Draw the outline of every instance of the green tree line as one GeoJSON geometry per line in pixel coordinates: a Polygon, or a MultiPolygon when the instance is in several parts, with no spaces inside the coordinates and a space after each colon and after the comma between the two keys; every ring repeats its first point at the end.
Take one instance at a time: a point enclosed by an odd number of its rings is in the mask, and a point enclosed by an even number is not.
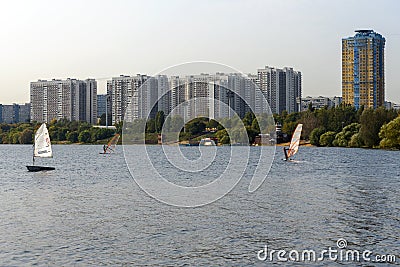
{"type": "MultiPolygon", "coordinates": [[[[55,143],[59,142],[64,143],[94,143],[99,140],[108,139],[116,133],[114,129],[97,128],[86,122],[72,121],[72,122],[61,118],[61,120],[54,120],[47,124],[51,141],[55,143]]],[[[34,134],[41,124],[42,123],[21,123],[17,124],[0,124],[0,143],[5,144],[33,144],[34,134]]]]}
{"type": "MultiPolygon", "coordinates": [[[[400,149],[400,119],[398,111],[381,107],[374,110],[361,108],[357,110],[350,106],[343,105],[331,108],[315,109],[311,107],[306,111],[289,114],[285,111],[280,114],[274,114],[275,122],[282,125],[282,132],[290,137],[298,123],[303,123],[302,139],[309,140],[312,145],[323,146],[382,148],[389,149],[400,149]]],[[[253,143],[255,139],[260,133],[260,126],[265,134],[274,130],[263,128],[273,125],[267,116],[257,116],[249,112],[242,118],[225,118],[218,121],[205,118],[196,118],[188,122],[183,127],[183,117],[175,116],[166,118],[164,113],[160,110],[155,117],[147,120],[136,120],[132,125],[133,130],[145,129],[146,143],[157,143],[157,135],[165,128],[170,132],[179,132],[179,141],[199,139],[206,137],[217,137],[220,144],[241,143],[253,143]],[[247,131],[248,140],[245,134],[244,129],[247,131]]],[[[62,119],[53,121],[48,124],[50,137],[53,142],[72,143],[92,143],[109,138],[116,133],[122,133],[123,122],[116,125],[116,131],[111,129],[97,128],[85,122],[69,121],[62,119]]],[[[21,123],[17,124],[0,124],[0,143],[7,144],[32,144],[35,131],[40,127],[40,123],[21,123]]]]}
{"type": "Polygon", "coordinates": [[[399,112],[393,109],[387,109],[380,107],[376,109],[368,108],[364,109],[363,107],[357,110],[351,106],[341,105],[337,107],[318,109],[309,108],[308,110],[301,112],[288,114],[285,112],[279,115],[274,116],[276,121],[282,124],[282,131],[288,135],[292,134],[297,124],[302,122],[303,126],[302,139],[309,140],[312,145],[321,146],[354,147],[379,148],[400,148],[400,125],[399,112]]]}
{"type": "MultiPolygon", "coordinates": [[[[254,143],[256,136],[260,134],[260,125],[268,124],[273,126],[272,129],[268,129],[268,133],[274,131],[274,122],[268,121],[268,117],[272,119],[271,116],[264,115],[256,117],[253,113],[247,112],[242,120],[238,117],[230,118],[223,118],[219,122],[213,119],[210,119],[203,117],[194,118],[185,124],[183,118],[179,116],[174,116],[165,118],[164,112],[158,111],[155,118],[151,118],[146,121],[139,119],[129,125],[132,131],[137,130],[139,134],[141,129],[145,129],[145,139],[147,143],[157,143],[157,135],[161,133],[164,126],[164,131],[169,132],[179,132],[179,141],[199,140],[206,137],[218,138],[218,144],[243,143],[254,143]],[[231,134],[231,137],[228,133],[228,130],[231,134]]],[[[261,126],[263,130],[266,127],[261,126]]]]}

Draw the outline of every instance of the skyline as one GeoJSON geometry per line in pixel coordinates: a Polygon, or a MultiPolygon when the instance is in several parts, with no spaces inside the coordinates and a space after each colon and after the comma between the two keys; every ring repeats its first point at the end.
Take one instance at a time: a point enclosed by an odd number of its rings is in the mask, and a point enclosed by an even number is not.
{"type": "Polygon", "coordinates": [[[354,31],[360,29],[371,29],[383,35],[386,39],[385,60],[385,100],[400,103],[400,83],[395,74],[400,71],[400,32],[396,27],[398,21],[396,11],[400,6],[397,1],[384,1],[377,6],[375,2],[363,3],[360,8],[360,1],[337,1],[330,3],[323,1],[227,1],[223,0],[197,4],[185,1],[151,1],[147,2],[133,1],[117,1],[110,4],[106,1],[61,1],[54,3],[48,0],[36,2],[3,3],[0,32],[4,37],[0,43],[2,54],[0,67],[1,103],[5,104],[29,102],[29,83],[38,79],[67,78],[87,79],[93,78],[99,81],[98,90],[100,94],[105,93],[105,81],[120,74],[133,75],[137,73],[153,75],[170,66],[191,61],[209,61],[228,65],[245,73],[255,73],[266,65],[279,68],[292,67],[301,71],[303,75],[303,96],[341,96],[341,39],[354,35],[354,31]]]}

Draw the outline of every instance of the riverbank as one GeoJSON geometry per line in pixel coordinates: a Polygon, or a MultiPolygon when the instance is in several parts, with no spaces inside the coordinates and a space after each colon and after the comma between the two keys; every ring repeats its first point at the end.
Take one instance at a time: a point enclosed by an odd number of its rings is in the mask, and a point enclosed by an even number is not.
{"type": "MultiPolygon", "coordinates": [[[[300,140],[300,144],[298,145],[302,146],[311,147],[316,147],[309,142],[311,141],[301,140],[300,140]]],[[[290,144],[290,142],[285,142],[287,143],[280,143],[275,145],[278,146],[283,146],[281,147],[285,146],[288,147],[290,144]]]]}

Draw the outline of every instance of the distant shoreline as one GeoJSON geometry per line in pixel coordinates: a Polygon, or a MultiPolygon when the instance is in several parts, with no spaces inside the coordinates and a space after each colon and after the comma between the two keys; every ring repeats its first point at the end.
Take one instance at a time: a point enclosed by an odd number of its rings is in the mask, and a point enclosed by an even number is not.
{"type": "MultiPolygon", "coordinates": [[[[301,140],[299,145],[301,146],[312,147],[317,147],[313,145],[308,141],[301,140]]],[[[281,143],[275,145],[277,146],[281,146],[279,147],[287,146],[287,148],[290,144],[290,142],[285,142],[287,143],[281,143]]]]}

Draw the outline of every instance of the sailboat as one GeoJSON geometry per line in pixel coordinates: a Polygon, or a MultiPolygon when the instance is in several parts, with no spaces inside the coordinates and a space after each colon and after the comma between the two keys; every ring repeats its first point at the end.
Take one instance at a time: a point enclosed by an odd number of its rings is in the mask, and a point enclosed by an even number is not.
{"type": "Polygon", "coordinates": [[[101,154],[109,154],[113,152],[115,152],[116,144],[117,144],[120,137],[120,135],[119,134],[115,134],[110,140],[107,145],[104,145],[103,148],[103,152],[98,153],[101,154]]]}
{"type": "Polygon", "coordinates": [[[300,138],[303,124],[298,124],[293,134],[289,148],[284,147],[285,160],[287,161],[291,159],[289,158],[296,154],[299,148],[300,138]]]}
{"type": "Polygon", "coordinates": [[[34,165],[35,163],[35,157],[44,158],[51,158],[52,156],[52,151],[50,137],[45,123],[44,122],[36,132],[35,137],[33,149],[33,165],[31,166],[26,166],[28,170],[28,171],[33,172],[44,171],[55,170],[55,168],[53,167],[41,166],[34,165]]]}

